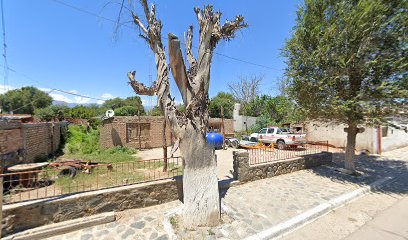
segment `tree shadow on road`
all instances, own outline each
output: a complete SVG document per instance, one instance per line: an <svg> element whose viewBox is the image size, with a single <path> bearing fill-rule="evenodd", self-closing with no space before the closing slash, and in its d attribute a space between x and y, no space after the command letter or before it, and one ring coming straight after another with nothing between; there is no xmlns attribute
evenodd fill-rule
<svg viewBox="0 0 408 240"><path fill-rule="evenodd" d="M404 194L408 193L408 162L389 157L387 158L371 155L356 155L355 159L356 169L362 176L355 176L339 171L339 170L344 168L344 160L345 158L344 153L333 153L333 163L330 165L313 168L308 170L319 176L326 177L336 182L355 184L363 187L371 184L380 179L387 179L387 181L383 187L372 190L390 193Z"/></svg>

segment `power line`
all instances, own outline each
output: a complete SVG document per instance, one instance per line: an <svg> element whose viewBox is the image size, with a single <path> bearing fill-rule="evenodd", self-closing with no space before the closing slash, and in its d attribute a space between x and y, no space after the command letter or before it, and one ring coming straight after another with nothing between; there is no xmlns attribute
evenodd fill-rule
<svg viewBox="0 0 408 240"><path fill-rule="evenodd" d="M70 8L78 11L101 19L107 21L117 24L117 21L113 20L114 19L107 18L95 13L78 7L67 3L60 0L51 0L57 3ZM275 68L268 66L252 62L234 57L229 56L221 53L215 52L213 52L217 55L233 60L263 68L277 71L281 71L282 69ZM135 29L133 27L125 24L122 25L124 26L133 29ZM168 40L168 38L164 36L162 37L166 40ZM185 45L185 43L180 40L181 43ZM197 49L199 48L194 46L192 46Z"/></svg>
<svg viewBox="0 0 408 240"><path fill-rule="evenodd" d="M18 108L11 110L10 113L13 113L18 110L32 104L40 99L36 99L34 100L33 100L30 102L22 106L21 106ZM55 90L53 89L49 90L51 91L46 92L46 94L49 94Z"/></svg>
<svg viewBox="0 0 408 240"><path fill-rule="evenodd" d="M105 101L107 99L103 99L94 97L87 96L80 94L76 93L72 93L72 92L56 88L52 88L50 87L53 90L49 92L55 91L60 92L71 95L76 96L77 96L89 99ZM27 79L37 83L37 84L42 85L48 87L47 85L40 82L30 77L25 74L18 72L17 71L13 69L8 67L9 70L13 72L22 76Z"/></svg>
<svg viewBox="0 0 408 240"><path fill-rule="evenodd" d="M3 0L1 0L1 11L2 25L3 43L3 48L4 66L4 88L7 92L8 88L8 65L7 56L7 52L6 47L7 49L6 38L6 29L5 24L4 9L4 5Z"/></svg>

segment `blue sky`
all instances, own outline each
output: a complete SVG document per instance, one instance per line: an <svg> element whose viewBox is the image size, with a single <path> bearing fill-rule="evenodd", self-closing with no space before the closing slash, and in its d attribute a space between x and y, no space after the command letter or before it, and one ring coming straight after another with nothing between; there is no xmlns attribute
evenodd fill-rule
<svg viewBox="0 0 408 240"><path fill-rule="evenodd" d="M115 24L102 18L117 19L119 11L119 0L113 1L107 0L4 0L8 66L15 71L9 71L8 89L31 85L47 90L56 88L102 99L133 96L133 92L127 83L126 72L137 70L137 80L149 84L149 72L155 78L154 58L144 41L138 37L138 30L130 21L128 11L124 10L120 21L125 24L115 34ZM235 15L240 14L244 16L250 27L239 32L236 39L229 42L221 42L216 49L217 53L271 67L265 68L237 61L215 54L213 60L211 72L210 98L220 91L228 91L227 82L236 81L240 76L263 75L262 93L276 95L279 81L285 67L284 60L280 55L280 51L291 32L296 15L296 9L301 1L277 1L265 0L253 2L243 0L201 1L182 0L176 1L156 0L157 8L158 16L163 22L163 37L171 32L183 39L184 34L190 24L195 26L195 40L194 45L198 45L198 28L193 7L213 3L215 10L221 10L223 19L233 19ZM79 103L89 103L97 100L72 96L54 91L50 94L57 100ZM68 7L58 2L63 2L96 14L102 17L93 16ZM173 82L171 91L177 100L181 99ZM142 97L146 105L154 104L155 100L148 97ZM0 91L4 91L3 81L0 81ZM136 5L140 14L140 6ZM2 79L5 75L1 70Z"/></svg>

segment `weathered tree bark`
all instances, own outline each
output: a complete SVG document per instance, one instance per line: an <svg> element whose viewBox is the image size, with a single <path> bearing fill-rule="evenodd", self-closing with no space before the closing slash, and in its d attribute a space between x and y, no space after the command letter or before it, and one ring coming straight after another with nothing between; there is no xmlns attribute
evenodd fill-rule
<svg viewBox="0 0 408 240"><path fill-rule="evenodd" d="M244 22L242 16L238 16L234 21L228 21L221 27L220 22L221 13L213 11L212 6L207 6L202 10L194 8L199 24L199 44L198 59L195 58L192 50L193 26L189 27L186 37L186 53L189 66L188 71L184 60L179 39L173 34L168 34L168 50L170 58L170 64L167 63L164 49L161 38L162 23L156 19L155 5L149 8L146 0L140 0L146 17L147 27L143 24L137 16L132 13L133 21L141 30L141 36L148 44L155 55L157 72L157 78L151 87L147 87L136 81L135 72L128 73L129 83L138 95L158 95L158 104L162 109L173 133L177 140L172 150L172 154L179 145L184 164L183 181L184 207L183 212L184 228L194 228L198 226L214 226L219 223L220 215L220 206L216 168L215 154L213 149L209 147L206 141L206 134L209 116L208 111L209 98L208 93L210 78L210 68L214 49L221 39L228 40L234 38L237 30L247 26ZM174 79L181 94L186 109L185 113L178 112L174 100L170 94L169 85L169 69L171 69Z"/></svg>
<svg viewBox="0 0 408 240"><path fill-rule="evenodd" d="M355 168L354 158L355 154L356 138L356 137L358 133L358 129L356 124L349 124L347 134L347 140L345 158L345 168L351 173L355 173L356 169Z"/></svg>
<svg viewBox="0 0 408 240"><path fill-rule="evenodd" d="M214 150L210 148L206 141L205 136L196 130L192 125L187 125L186 134L180 144L180 148L185 164L183 174L183 191L184 199L183 222L183 226L190 229L199 226L215 226L219 224L220 214L220 207L218 186L218 182L216 172L216 166Z"/></svg>

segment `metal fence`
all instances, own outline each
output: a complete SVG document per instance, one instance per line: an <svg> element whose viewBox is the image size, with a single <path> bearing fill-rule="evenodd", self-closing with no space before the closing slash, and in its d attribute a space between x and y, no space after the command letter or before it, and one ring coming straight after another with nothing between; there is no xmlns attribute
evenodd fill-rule
<svg viewBox="0 0 408 240"><path fill-rule="evenodd" d="M299 157L304 155L320 153L320 152L329 150L328 141L319 141L317 142L306 142L301 144L297 144L287 145L282 149L278 149L276 145L272 144L269 146L256 149L248 149L249 155L249 161L251 165L266 163L271 162Z"/></svg>
<svg viewBox="0 0 408 240"><path fill-rule="evenodd" d="M180 157L174 157L172 158L167 158L167 165L163 159L141 160L137 161L113 163L108 165L94 167L89 170L77 170L74 168L64 168L48 167L41 170L0 174L3 179L3 203L6 204L51 197L67 194L83 192L134 184L171 178L182 175L182 161Z"/></svg>

